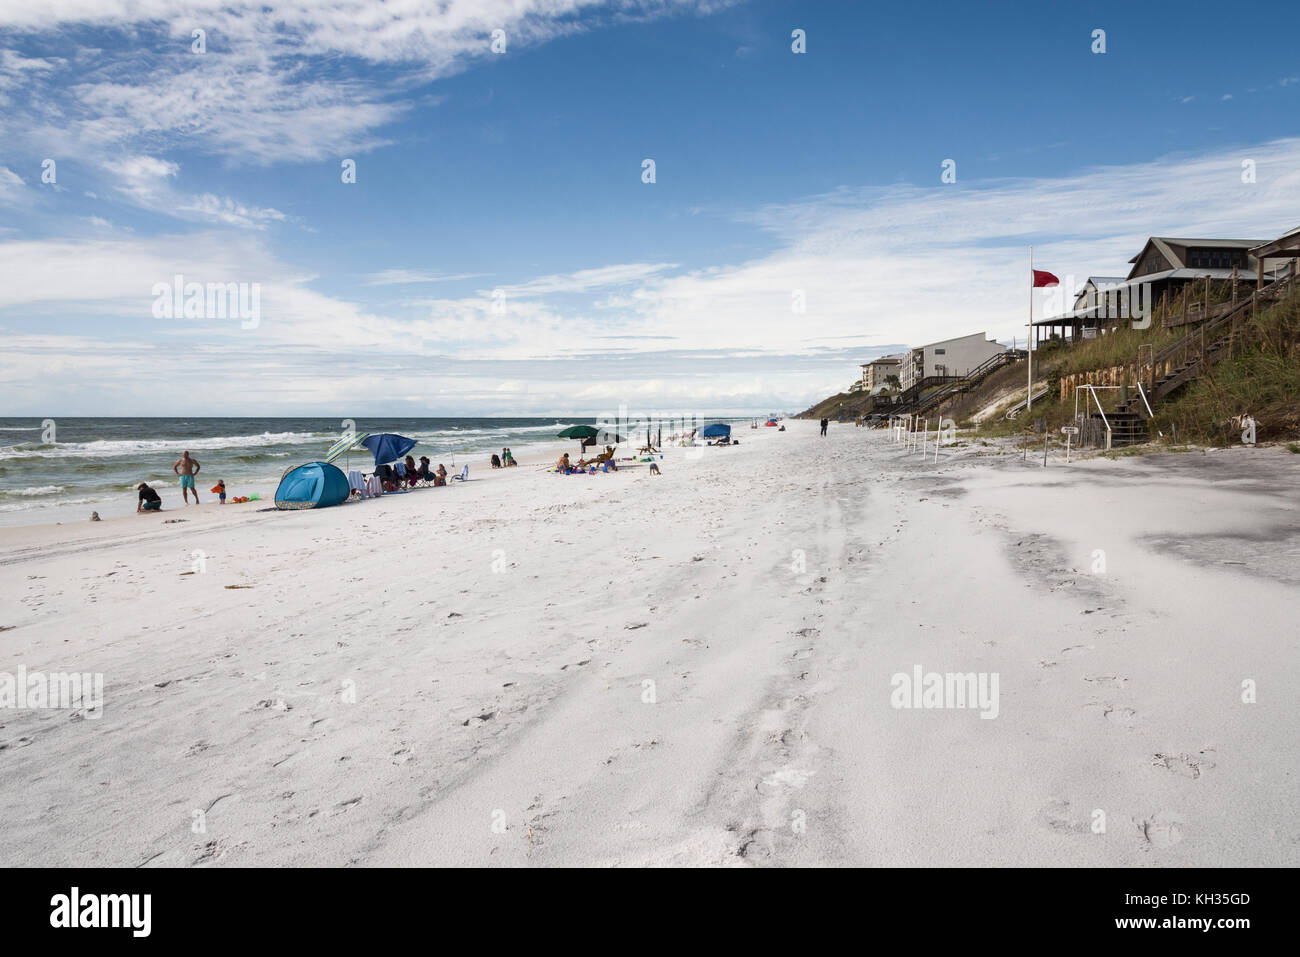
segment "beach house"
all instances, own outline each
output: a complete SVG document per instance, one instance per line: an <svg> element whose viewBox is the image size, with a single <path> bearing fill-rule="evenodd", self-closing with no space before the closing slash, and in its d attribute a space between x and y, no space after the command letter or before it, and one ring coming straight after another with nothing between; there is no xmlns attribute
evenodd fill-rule
<svg viewBox="0 0 1300 957"><path fill-rule="evenodd" d="M995 341L986 339L986 334L982 332L932 343L911 349L899 367L901 387L905 390L922 379L933 376L954 377L966 375L992 357L1007 350L1005 346Z"/></svg>
<svg viewBox="0 0 1300 957"><path fill-rule="evenodd" d="M861 380L863 389L870 392L885 384L886 380L889 376L897 376L904 357L903 353L879 357L861 365L862 373Z"/></svg>
<svg viewBox="0 0 1300 957"><path fill-rule="evenodd" d="M1276 240L1258 245L1250 250L1250 255L1257 263L1257 282L1263 283L1266 279L1280 279L1288 275L1295 275L1300 264L1300 226L1284 234Z"/></svg>
<svg viewBox="0 0 1300 957"><path fill-rule="evenodd" d="M1152 237L1148 238L1139 252L1129 260L1131 269L1125 277L1090 277L1077 293L1073 308L1064 314L1034 322L1036 342L1053 336L1076 341L1097 336L1098 331L1125 323L1150 319L1158 307L1167 317L1185 295L1204 298L1204 283L1235 280L1247 295L1261 282L1267 283L1283 274L1288 265L1285 249L1258 239ZM1202 316L1210 312L1198 305Z"/></svg>

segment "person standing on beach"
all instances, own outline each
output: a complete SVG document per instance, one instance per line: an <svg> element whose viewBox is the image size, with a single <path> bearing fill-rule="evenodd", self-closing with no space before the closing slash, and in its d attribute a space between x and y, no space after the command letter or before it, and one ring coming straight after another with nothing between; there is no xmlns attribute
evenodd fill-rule
<svg viewBox="0 0 1300 957"><path fill-rule="evenodd" d="M190 453L187 449L173 466L174 472L180 476L180 485L182 489L184 502L188 506L188 493L193 490L195 498L195 504L199 504L199 499L195 479L202 466L196 460L190 457Z"/></svg>
<svg viewBox="0 0 1300 957"><path fill-rule="evenodd" d="M829 419L824 417L820 421L820 432L821 436L826 436L828 428Z"/></svg>

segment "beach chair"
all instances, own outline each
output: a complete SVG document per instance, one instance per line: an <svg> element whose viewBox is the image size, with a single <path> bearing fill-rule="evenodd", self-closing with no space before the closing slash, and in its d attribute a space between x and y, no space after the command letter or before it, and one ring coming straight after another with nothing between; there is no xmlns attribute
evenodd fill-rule
<svg viewBox="0 0 1300 957"><path fill-rule="evenodd" d="M464 482L468 480L469 470L469 465L464 465L462 472L458 475L451 475L448 484L452 484L457 481Z"/></svg>
<svg viewBox="0 0 1300 957"><path fill-rule="evenodd" d="M616 448L608 452L601 452L591 460L580 460L576 466L585 469L593 467L599 467L611 461L616 450Z"/></svg>

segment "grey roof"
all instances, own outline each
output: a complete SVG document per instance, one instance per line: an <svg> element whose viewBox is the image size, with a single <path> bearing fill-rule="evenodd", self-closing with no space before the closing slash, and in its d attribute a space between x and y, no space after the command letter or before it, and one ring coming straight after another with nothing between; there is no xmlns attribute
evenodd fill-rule
<svg viewBox="0 0 1300 957"><path fill-rule="evenodd" d="M1145 275L1121 282L1106 292L1112 292L1122 289L1136 287L1143 284L1165 279L1189 280L1194 279L1230 280L1233 275L1233 268L1178 268ZM1041 320L1035 321L1034 325L1049 325L1074 319L1093 318L1105 318L1106 303L1103 302L1097 305L1075 310ZM1253 282L1256 278L1254 272L1239 272L1239 279L1244 282ZM1275 277L1277 270L1265 274ZM1126 318L1122 315L1113 318Z"/></svg>
<svg viewBox="0 0 1300 957"><path fill-rule="evenodd" d="M1084 288L1090 283L1095 286L1106 285L1115 285L1125 282L1126 276L1089 276L1076 294L1077 295L1081 294Z"/></svg>
<svg viewBox="0 0 1300 957"><path fill-rule="evenodd" d="M1257 250L1261 250L1265 247L1275 247L1281 249L1286 249L1291 248L1292 240L1300 244L1300 227L1297 227L1281 235L1278 239L1259 244L1251 250L1252 254Z"/></svg>
<svg viewBox="0 0 1300 957"><path fill-rule="evenodd" d="M1192 238L1159 237L1154 236L1149 238L1137 255L1130 259L1129 263L1135 263L1141 256L1148 244L1154 244L1171 260L1178 259L1169 248L1169 244L1188 247L1231 248L1248 250L1268 241L1266 240Z"/></svg>
<svg viewBox="0 0 1300 957"><path fill-rule="evenodd" d="M1228 239L1186 238L1158 237L1165 242L1185 246L1201 247L1206 246L1214 247L1243 248L1249 249L1253 246L1261 244L1262 240Z"/></svg>
<svg viewBox="0 0 1300 957"><path fill-rule="evenodd" d="M1229 267L1183 267L1145 275L1123 282L1121 286L1132 286L1167 278L1172 279L1192 279L1196 278L1225 279L1231 279L1233 275L1233 269ZM1244 272L1239 272L1240 278L1248 281L1252 276Z"/></svg>

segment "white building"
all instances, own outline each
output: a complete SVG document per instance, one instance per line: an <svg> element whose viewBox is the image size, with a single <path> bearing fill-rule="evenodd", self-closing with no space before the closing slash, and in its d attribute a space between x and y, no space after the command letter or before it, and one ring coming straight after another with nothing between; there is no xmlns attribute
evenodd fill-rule
<svg viewBox="0 0 1300 957"><path fill-rule="evenodd" d="M901 366L899 373L902 388L907 389L921 379L932 376L942 376L955 377L967 375L993 356L1006 351L1006 347L995 341L987 340L983 332L937 342L912 349Z"/></svg>
<svg viewBox="0 0 1300 957"><path fill-rule="evenodd" d="M906 355L901 353L883 356L861 365L862 371L861 383L866 391L873 392L883 385L888 377L899 375L899 369Z"/></svg>

